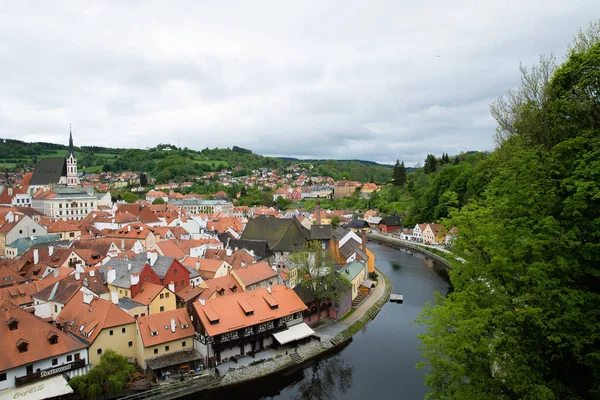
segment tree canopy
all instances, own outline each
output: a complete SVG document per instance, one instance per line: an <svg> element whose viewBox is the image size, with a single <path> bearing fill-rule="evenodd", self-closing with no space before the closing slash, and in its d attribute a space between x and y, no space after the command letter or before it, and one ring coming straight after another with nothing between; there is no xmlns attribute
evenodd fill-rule
<svg viewBox="0 0 600 400"><path fill-rule="evenodd" d="M87 400L94 400L103 395L114 397L120 394L124 391L127 379L135 370L134 366L128 363L126 357L119 354L112 350L107 350L102 355L99 363L92 368L86 375L77 376L70 379L69 384L79 395Z"/></svg>
<svg viewBox="0 0 600 400"><path fill-rule="evenodd" d="M498 146L488 159L487 168L489 182L478 198L459 210L451 210L448 223L458 227L459 237L455 245L456 252L467 261L454 265L450 275L453 291L445 298L438 296L436 304L425 307L419 319L428 329L421 337L423 354L430 369L425 381L432 389L429 398L484 399L583 399L600 398L600 235L600 52L600 43L590 35L589 40L585 46L576 43L563 64L555 68L546 57L533 71L522 68L524 78L522 87L494 103L491 110L499 123ZM452 202L454 197L443 193Z"/></svg>

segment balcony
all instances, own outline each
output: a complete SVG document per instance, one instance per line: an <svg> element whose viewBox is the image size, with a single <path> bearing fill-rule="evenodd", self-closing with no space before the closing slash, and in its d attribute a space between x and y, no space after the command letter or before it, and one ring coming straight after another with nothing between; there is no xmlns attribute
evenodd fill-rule
<svg viewBox="0 0 600 400"><path fill-rule="evenodd" d="M20 386L35 382L39 380L44 379L50 376L74 370L85 367L86 363L86 359L82 359L69 363L55 366L47 369L23 376L15 378L15 385Z"/></svg>

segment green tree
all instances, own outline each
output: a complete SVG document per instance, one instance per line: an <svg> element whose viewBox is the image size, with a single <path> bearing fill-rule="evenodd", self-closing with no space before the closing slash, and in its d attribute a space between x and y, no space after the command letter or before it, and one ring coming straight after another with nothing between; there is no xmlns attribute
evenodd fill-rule
<svg viewBox="0 0 600 400"><path fill-rule="evenodd" d="M290 260L296 265L299 284L310 292L317 301L317 310L318 318L317 325L320 325L321 303L326 300L337 301L351 288L351 282L344 276L338 273L330 250L320 248L320 242L316 241L306 246L304 250L290 254Z"/></svg>
<svg viewBox="0 0 600 400"><path fill-rule="evenodd" d="M144 187L148 185L148 178L146 173L142 172L139 176L140 178L140 186Z"/></svg>
<svg viewBox="0 0 600 400"><path fill-rule="evenodd" d="M70 379L69 384L80 396L88 400L96 400L102 395L116 397L124 391L126 385L127 379L135 370L134 366L128 363L126 357L119 354L112 350L106 350L102 355L98 364L85 375L74 377Z"/></svg>
<svg viewBox="0 0 600 400"><path fill-rule="evenodd" d="M392 183L394 186L403 187L405 183L406 185L407 179L407 172L403 162L401 163L397 159L394 169Z"/></svg>
<svg viewBox="0 0 600 400"><path fill-rule="evenodd" d="M155 205L165 204L165 200L163 198L159 197L158 197L153 200L152 204Z"/></svg>
<svg viewBox="0 0 600 400"><path fill-rule="evenodd" d="M334 229L335 229L340 225L341 221L340 217L336 215L333 215L331 219L331 224L333 228Z"/></svg>
<svg viewBox="0 0 600 400"><path fill-rule="evenodd" d="M450 274L453 291L445 298L438 296L436 303L425 308L419 319L428 329L421 337L423 352L429 366L426 382L432 389L429 398L510 399L587 399L600 398L600 280L600 153L600 103L593 93L599 93L600 43L591 36L592 41L584 46L574 45L567 61L555 69L542 68L551 74L524 72L524 84L515 92L522 94L511 98L513 107L495 115L499 123L498 147L490 157L490 180L481 198L452 213L449 222L458 227L459 236L454 250L467 261L456 264Z"/></svg>
<svg viewBox="0 0 600 400"><path fill-rule="evenodd" d="M426 175L436 172L437 164L437 160L434 155L430 154L428 154L426 158L424 167L424 171Z"/></svg>
<svg viewBox="0 0 600 400"><path fill-rule="evenodd" d="M129 191L127 191L125 192L119 193L120 199L128 203L133 203L138 199L136 195L133 193Z"/></svg>

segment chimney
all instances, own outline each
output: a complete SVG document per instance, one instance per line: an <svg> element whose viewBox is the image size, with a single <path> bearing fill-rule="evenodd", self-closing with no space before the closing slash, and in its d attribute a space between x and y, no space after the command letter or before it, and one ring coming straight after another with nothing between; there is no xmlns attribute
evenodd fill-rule
<svg viewBox="0 0 600 400"><path fill-rule="evenodd" d="M362 251L366 253L366 244L367 240L366 233L365 231L362 231L362 240L361 247Z"/></svg>
<svg viewBox="0 0 600 400"><path fill-rule="evenodd" d="M81 276L80 277L80 273L78 272L76 272L75 275L75 280L79 281Z"/></svg>
<svg viewBox="0 0 600 400"><path fill-rule="evenodd" d="M35 248L33 254L33 258L34 264L38 264L39 262L39 252L38 248Z"/></svg>
<svg viewBox="0 0 600 400"><path fill-rule="evenodd" d="M124 251L125 249L125 240L123 237L121 240L121 250Z"/></svg>
<svg viewBox="0 0 600 400"><path fill-rule="evenodd" d="M92 301L95 295L89 294L84 293L83 298L83 302L86 304L91 304Z"/></svg>
<svg viewBox="0 0 600 400"><path fill-rule="evenodd" d="M116 291L111 291L111 300L113 304L118 305L119 300L118 296L118 292Z"/></svg>
<svg viewBox="0 0 600 400"><path fill-rule="evenodd" d="M173 292L175 292L175 285L173 281L171 281L168 285L168 289Z"/></svg>
<svg viewBox="0 0 600 400"><path fill-rule="evenodd" d="M54 248L53 246L49 246L48 251L49 256L52 256L54 252Z"/></svg>
<svg viewBox="0 0 600 400"><path fill-rule="evenodd" d="M13 188L8 188L8 195L11 196L13 195Z"/></svg>
<svg viewBox="0 0 600 400"><path fill-rule="evenodd" d="M89 273L90 277L95 277L95 272L94 270L90 270Z"/></svg>
<svg viewBox="0 0 600 400"><path fill-rule="evenodd" d="M226 249L226 256L228 257L232 256L232 250L230 249Z"/></svg>
<svg viewBox="0 0 600 400"><path fill-rule="evenodd" d="M128 271L130 271L132 267L132 264L130 263L129 262L127 267Z"/></svg>
<svg viewBox="0 0 600 400"><path fill-rule="evenodd" d="M321 214L320 206L320 202L318 199L316 202L315 211L316 217L315 224L317 225L321 225L321 217L320 212Z"/></svg>
<svg viewBox="0 0 600 400"><path fill-rule="evenodd" d="M267 286L267 291L270 295L272 293L271 288L271 286Z"/></svg>
<svg viewBox="0 0 600 400"><path fill-rule="evenodd" d="M128 227L127 232L129 232L131 231L131 226L129 225L128 224L127 229Z"/></svg>
<svg viewBox="0 0 600 400"><path fill-rule="evenodd" d="M113 268L109 266L108 268L107 275L107 282L108 284L112 284L116 279L116 272Z"/></svg>
<svg viewBox="0 0 600 400"><path fill-rule="evenodd" d="M171 318L171 330L174 334L176 330L176 325L175 318Z"/></svg>
<svg viewBox="0 0 600 400"><path fill-rule="evenodd" d="M197 272L200 268L200 262L198 261L196 261L196 270Z"/></svg>
<svg viewBox="0 0 600 400"><path fill-rule="evenodd" d="M205 306L206 302L207 301L203 298L199 298L199 301L202 306Z"/></svg>
<svg viewBox="0 0 600 400"><path fill-rule="evenodd" d="M139 275L137 274L131 274L131 285L134 286L138 284L140 279Z"/></svg>
<svg viewBox="0 0 600 400"><path fill-rule="evenodd" d="M53 271L53 276L56 278L60 277L59 276L59 272L58 268L55 268Z"/></svg>

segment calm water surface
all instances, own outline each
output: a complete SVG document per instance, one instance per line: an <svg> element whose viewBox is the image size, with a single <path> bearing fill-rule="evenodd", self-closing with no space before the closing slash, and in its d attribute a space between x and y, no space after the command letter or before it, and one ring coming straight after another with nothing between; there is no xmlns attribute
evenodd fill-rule
<svg viewBox="0 0 600 400"><path fill-rule="evenodd" d="M375 255L377 267L389 277L393 286L393 293L404 293L404 304L388 303L371 323L355 336L353 341L339 353L309 365L304 369L213 393L190 396L184 400L201 399L283 399L416 399L422 399L427 392L424 382L424 371L415 369L415 364L422 361L418 349L419 341L416 335L424 330L411 322L415 319L426 302L433 301L435 292L446 293L449 285L439 274L441 269L430 260L415 256L393 248L370 242L369 247Z"/></svg>

